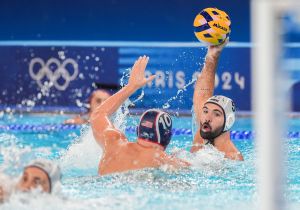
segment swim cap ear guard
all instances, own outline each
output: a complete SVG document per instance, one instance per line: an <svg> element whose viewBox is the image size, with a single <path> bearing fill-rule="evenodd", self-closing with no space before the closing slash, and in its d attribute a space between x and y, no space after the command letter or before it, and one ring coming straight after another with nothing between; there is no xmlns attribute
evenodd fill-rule
<svg viewBox="0 0 300 210"><path fill-rule="evenodd" d="M235 105L233 101L229 98L221 95L217 95L213 96L206 101L206 103L212 103L217 105L222 108L224 115L224 120L225 118L223 132L225 132L229 130L233 125L235 121Z"/></svg>
<svg viewBox="0 0 300 210"><path fill-rule="evenodd" d="M141 117L139 125L137 129L137 135L139 139L141 139L155 143L156 143L166 148L169 143L171 139L172 133L172 121L171 117L168 113L158 110L154 109L150 109L143 113Z"/></svg>

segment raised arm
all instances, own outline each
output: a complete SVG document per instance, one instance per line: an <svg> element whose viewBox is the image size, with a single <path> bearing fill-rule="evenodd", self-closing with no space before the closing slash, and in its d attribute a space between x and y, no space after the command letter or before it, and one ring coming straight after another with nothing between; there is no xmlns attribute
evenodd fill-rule
<svg viewBox="0 0 300 210"><path fill-rule="evenodd" d="M194 94L193 99L193 105L197 123L201 122L200 121L200 114L202 110L204 104L207 100L208 98L212 97L214 92L215 76L217 66L219 57L223 48L225 47L228 42L227 38L224 43L220 45L216 46L209 46L208 49L205 59L205 62L203 68L201 72L198 76L195 86Z"/></svg>
<svg viewBox="0 0 300 210"><path fill-rule="evenodd" d="M137 90L142 87L147 83L153 80L155 77L154 75L149 77L150 78L145 78L145 74L144 74L147 63L148 63L149 57L143 56L138 59L134 64L132 68L129 80L128 85L123 88L115 94L110 97L106 100L92 112L90 119L91 124L94 136L97 141L102 147L104 149L120 141L125 139L125 136L113 126L112 122L110 122L109 118L124 102L128 98Z"/></svg>

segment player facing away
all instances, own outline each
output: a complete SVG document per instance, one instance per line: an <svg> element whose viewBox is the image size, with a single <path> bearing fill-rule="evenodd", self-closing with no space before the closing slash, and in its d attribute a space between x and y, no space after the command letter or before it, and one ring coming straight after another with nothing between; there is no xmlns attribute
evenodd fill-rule
<svg viewBox="0 0 300 210"><path fill-rule="evenodd" d="M103 102L92 114L90 120L94 136L96 140L103 149L103 154L100 161L98 171L100 175L146 168L155 168L166 165L174 169L176 169L189 166L190 164L180 159L171 156L166 153L165 150L171 139L172 133L172 120L169 114L161 110L151 109L144 112L140 120L137 132L137 142L129 142L125 135L115 127L109 119L110 116L115 113L125 100L129 98L136 91L141 88L147 83L152 81L155 77L155 75L145 78L145 71L149 58L149 57L144 56L137 59L132 68L128 84L116 93Z"/></svg>

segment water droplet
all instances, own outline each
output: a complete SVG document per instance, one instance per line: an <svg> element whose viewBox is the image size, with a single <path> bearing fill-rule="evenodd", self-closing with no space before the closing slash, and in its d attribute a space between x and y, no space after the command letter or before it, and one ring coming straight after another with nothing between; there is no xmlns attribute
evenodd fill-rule
<svg viewBox="0 0 300 210"><path fill-rule="evenodd" d="M165 109L168 109L170 106L171 105L167 103L163 105L164 110Z"/></svg>
<svg viewBox="0 0 300 210"><path fill-rule="evenodd" d="M84 79L84 75L81 73L80 72L79 77L80 79Z"/></svg>

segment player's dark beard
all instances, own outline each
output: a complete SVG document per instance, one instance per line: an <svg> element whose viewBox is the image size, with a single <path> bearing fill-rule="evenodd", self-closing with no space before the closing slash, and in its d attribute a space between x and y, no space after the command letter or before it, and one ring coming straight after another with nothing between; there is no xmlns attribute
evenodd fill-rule
<svg viewBox="0 0 300 210"><path fill-rule="evenodd" d="M202 138L209 141L209 143L213 144L214 146L214 139L220 135L221 135L223 130L223 126L218 127L218 128L213 131L209 123L210 122L205 122L203 123L204 124L200 123L200 134ZM210 131L206 132L202 130L204 128L202 127L206 127L210 128Z"/></svg>

